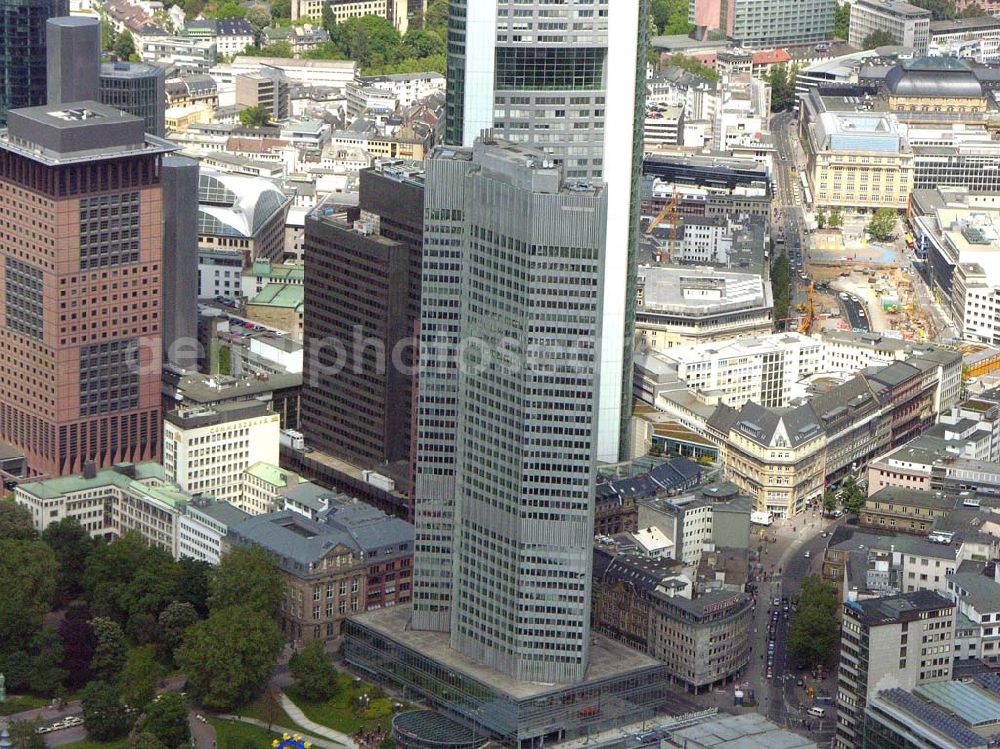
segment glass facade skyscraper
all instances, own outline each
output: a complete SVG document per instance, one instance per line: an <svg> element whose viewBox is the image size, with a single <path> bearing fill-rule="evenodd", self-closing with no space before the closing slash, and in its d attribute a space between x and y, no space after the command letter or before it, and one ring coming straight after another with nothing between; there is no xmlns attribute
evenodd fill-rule
<svg viewBox="0 0 1000 749"><path fill-rule="evenodd" d="M42 105L46 103L47 61L46 48L46 23L50 18L69 15L68 0L0 0L0 126L7 124L7 112L12 109Z"/></svg>
<svg viewBox="0 0 1000 749"><path fill-rule="evenodd" d="M599 330L603 353L601 387L598 409L598 460L612 463L623 457L630 401L632 358L629 311L634 288L638 209L638 182L641 165L641 133L649 10L647 0L451 0L448 39L447 143L470 146L485 129L498 138L539 148L563 166L566 180L603 181L608 189L607 262L602 323Z"/></svg>
<svg viewBox="0 0 1000 749"><path fill-rule="evenodd" d="M588 662L599 350L607 195L603 185L584 187L563 181L560 167L538 150L504 142L480 141L471 149L438 151L427 163L425 205L425 247L417 433L417 532L413 627L449 631L452 649L521 681L572 683L584 679Z"/></svg>
<svg viewBox="0 0 1000 749"><path fill-rule="evenodd" d="M453 0L450 6L447 115L448 139L466 149L442 150L427 163L419 386L416 427L414 629L448 632L452 649L520 680L563 683L583 680L588 664L594 465L619 460L631 391L631 303L634 293L643 93L648 6L639 0ZM481 369L482 342L490 352L514 342L514 351L550 354L557 373ZM581 354L592 357L592 370L563 375L557 367Z"/></svg>

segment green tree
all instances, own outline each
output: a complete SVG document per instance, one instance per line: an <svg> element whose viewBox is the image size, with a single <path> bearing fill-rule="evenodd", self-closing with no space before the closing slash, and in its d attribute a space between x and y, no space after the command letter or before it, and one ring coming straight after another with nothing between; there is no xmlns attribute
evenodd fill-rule
<svg viewBox="0 0 1000 749"><path fill-rule="evenodd" d="M0 653L10 653L23 648L34 635L40 630L43 616L49 611L55 592L58 564L50 546L40 541L18 540L0 540L0 635Z"/></svg>
<svg viewBox="0 0 1000 749"><path fill-rule="evenodd" d="M973 3L957 13L956 18L971 18L984 17L989 15L984 9L977 4Z"/></svg>
<svg viewBox="0 0 1000 749"><path fill-rule="evenodd" d="M78 595L82 590L81 582L88 558L94 546L93 540L75 518L68 517L49 525L43 532L40 538L52 548L59 565L59 571L57 577L57 595L62 601L67 601Z"/></svg>
<svg viewBox="0 0 1000 749"><path fill-rule="evenodd" d="M955 17L955 7L954 0L912 0L912 4L932 12L932 20L949 20Z"/></svg>
<svg viewBox="0 0 1000 749"><path fill-rule="evenodd" d="M130 650L126 662L118 678L118 685L125 703L131 708L142 712L152 702L156 694L157 683L167 674L165 668L156 660L154 647L148 645Z"/></svg>
<svg viewBox="0 0 1000 749"><path fill-rule="evenodd" d="M898 44L897 40L890 32L883 30L877 30L867 35L862 42L862 49L869 50L884 46L893 46Z"/></svg>
<svg viewBox="0 0 1000 749"><path fill-rule="evenodd" d="M295 57L290 42L281 40L264 46L259 48L249 47L243 50L240 54L246 56L274 57L283 58L290 58Z"/></svg>
<svg viewBox="0 0 1000 749"><path fill-rule="evenodd" d="M797 609L790 626L787 642L788 653L797 667L808 668L823 664L829 663L836 650L838 636L837 615L839 601L835 588L816 576L808 576L803 580Z"/></svg>
<svg viewBox="0 0 1000 749"><path fill-rule="evenodd" d="M321 25L324 30L332 36L334 30L336 26L336 20L330 4L324 2L322 6L321 17Z"/></svg>
<svg viewBox="0 0 1000 749"><path fill-rule="evenodd" d="M827 224L828 219L825 211L820 210L816 215L817 225L819 229L823 229Z"/></svg>
<svg viewBox="0 0 1000 749"><path fill-rule="evenodd" d="M834 20L833 37L843 40L847 40L849 32L850 16L851 5L845 2L837 4L834 16Z"/></svg>
<svg viewBox="0 0 1000 749"><path fill-rule="evenodd" d="M127 745L129 749L168 749L154 734L145 731L140 732L134 732L130 734Z"/></svg>
<svg viewBox="0 0 1000 749"><path fill-rule="evenodd" d="M291 5L290 0L275 0L271 6L271 13L275 19L290 19L291 13ZM324 9L327 4L324 3Z"/></svg>
<svg viewBox="0 0 1000 749"><path fill-rule="evenodd" d="M268 111L260 105L256 105L241 111L239 116L241 124L247 127L260 127L268 125L270 121L270 117ZM220 350L220 359L219 366L221 374L229 374L231 367L231 353L228 347L222 347Z"/></svg>
<svg viewBox="0 0 1000 749"><path fill-rule="evenodd" d="M895 233L898 216L897 212L890 208L878 208L866 227L866 231L874 238L881 241L887 241L891 239Z"/></svg>
<svg viewBox="0 0 1000 749"><path fill-rule="evenodd" d="M212 611L235 606L247 607L260 611L276 621L279 616L284 587L279 569L273 557L261 547L236 547L224 555L219 564L212 571L209 581L210 593L209 606Z"/></svg>
<svg viewBox="0 0 1000 749"><path fill-rule="evenodd" d="M263 613L261 609L248 606L235 606L227 608L214 609L208 618L194 625L188 630L176 655L176 661L187 678L189 690L196 699L207 708L221 711L232 710L254 698L268 681L271 670L283 645L283 636L272 615Z"/></svg>
<svg viewBox="0 0 1000 749"><path fill-rule="evenodd" d="M271 25L272 21L271 11L264 5L255 4L246 10L245 19L250 25L254 31L255 45L259 48L263 34L264 29Z"/></svg>
<svg viewBox="0 0 1000 749"><path fill-rule="evenodd" d="M184 0L183 7L185 13L185 17L189 19L195 19L203 12L205 4L205 0Z"/></svg>
<svg viewBox="0 0 1000 749"><path fill-rule="evenodd" d="M823 509L826 514L832 514L836 509L837 502L835 494L831 491L825 491L823 498Z"/></svg>
<svg viewBox="0 0 1000 749"><path fill-rule="evenodd" d="M293 655L289 662L290 669L295 679L298 692L303 698L311 702L323 702L333 697L337 689L337 672L333 665L320 640L313 640L300 651Z"/></svg>
<svg viewBox="0 0 1000 749"><path fill-rule="evenodd" d="M96 642L90 666L95 678L112 684L124 667L128 657L128 647L124 632L118 622L106 617L96 617L89 622L93 630Z"/></svg>
<svg viewBox="0 0 1000 749"><path fill-rule="evenodd" d="M31 671L28 681L28 685L31 692L38 695L55 696L61 691L66 674L65 670L61 668L64 656L61 641L57 631L53 629L46 628L37 633L32 639L30 646L30 650L33 654L31 661Z"/></svg>
<svg viewBox="0 0 1000 749"><path fill-rule="evenodd" d="M90 737L99 741L109 741L123 737L128 733L129 727L128 712L119 692L113 685L103 681L93 681L86 686L81 694L81 699L84 724Z"/></svg>
<svg viewBox="0 0 1000 749"><path fill-rule="evenodd" d="M199 620L198 613L190 603L177 601L171 604L161 612L158 621L160 633L159 638L166 655L172 660L174 652L183 639L185 631Z"/></svg>
<svg viewBox="0 0 1000 749"><path fill-rule="evenodd" d="M842 210L839 208L833 208L830 212L828 220L828 225L832 228L839 228L843 226L844 220Z"/></svg>
<svg viewBox="0 0 1000 749"><path fill-rule="evenodd" d="M18 720L12 721L9 727L9 733L13 749L46 749L46 743L42 734L38 733L37 729L43 725L42 720L36 717L34 720Z"/></svg>
<svg viewBox="0 0 1000 749"><path fill-rule="evenodd" d="M19 505L12 499L1 499L0 504L0 540L6 539L11 540L35 540L39 535L34 528L31 511L26 507Z"/></svg>
<svg viewBox="0 0 1000 749"><path fill-rule="evenodd" d="M422 26L425 30L442 32L446 31L448 23L449 7L449 0L429 0L427 7L422 19Z"/></svg>
<svg viewBox="0 0 1000 749"><path fill-rule="evenodd" d="M684 0L652 0L651 9L651 14L657 33L664 35L686 35L694 28L688 21L688 3Z"/></svg>
<svg viewBox="0 0 1000 749"><path fill-rule="evenodd" d="M219 4L214 15L216 19L223 20L232 19L239 20L245 18L247 10L235 0L227 0Z"/></svg>
<svg viewBox="0 0 1000 749"><path fill-rule="evenodd" d="M855 478L851 476L844 480L841 486L841 501L846 511L856 515L858 514L865 503L866 497L865 492L859 487Z"/></svg>
<svg viewBox="0 0 1000 749"><path fill-rule="evenodd" d="M363 69L372 66L398 62L402 57L401 38L393 23L387 19L372 15L346 19L335 26L331 32L331 40L334 44L347 59L356 60Z"/></svg>
<svg viewBox="0 0 1000 749"><path fill-rule="evenodd" d="M771 279L774 315L775 320L779 321L788 317L789 307L791 299L791 276L789 259L783 252L774 262L771 269ZM784 323L778 323L779 327Z"/></svg>
<svg viewBox="0 0 1000 749"><path fill-rule="evenodd" d="M676 53L666 60L665 65L677 67L711 81L719 81L719 76L717 72L699 61L692 58L688 57L681 53Z"/></svg>
<svg viewBox="0 0 1000 749"><path fill-rule="evenodd" d="M161 611L174 600L187 600L188 575L193 568L174 561L169 553L162 549L151 546L137 533L130 533L110 544L97 546L88 558L83 578L83 588L94 615L112 618L141 642Z"/></svg>
<svg viewBox="0 0 1000 749"><path fill-rule="evenodd" d="M416 28L412 28L405 33L401 40L404 55L409 58L425 58L443 54L447 51L445 41L435 32L430 32Z"/></svg>
<svg viewBox="0 0 1000 749"><path fill-rule="evenodd" d="M138 730L153 736L168 749L178 749L189 746L191 738L188 720L189 707L185 698L178 693L168 692L162 694L149 704L138 724Z"/></svg>
<svg viewBox="0 0 1000 749"><path fill-rule="evenodd" d="M783 64L771 66L764 80L771 86L771 109L773 113L790 109L796 103L795 86L795 81L798 71L798 66L787 67Z"/></svg>
<svg viewBox="0 0 1000 749"><path fill-rule="evenodd" d="M17 692L29 689L29 683L32 672L32 661L30 655L22 649L9 654L3 663L2 671L6 679L6 689L10 692Z"/></svg>
<svg viewBox="0 0 1000 749"><path fill-rule="evenodd" d="M107 16L102 14L100 23L101 29L101 43L103 51L113 52L117 36L113 26Z"/></svg>
<svg viewBox="0 0 1000 749"><path fill-rule="evenodd" d="M117 36L114 43L113 51L118 60L127 61L133 58L136 54L136 50L133 36L127 29Z"/></svg>

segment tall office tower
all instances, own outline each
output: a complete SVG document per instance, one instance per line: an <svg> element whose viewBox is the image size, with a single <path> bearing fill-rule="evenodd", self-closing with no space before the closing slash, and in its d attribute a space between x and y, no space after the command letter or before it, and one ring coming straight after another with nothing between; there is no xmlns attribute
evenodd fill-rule
<svg viewBox="0 0 1000 749"><path fill-rule="evenodd" d="M93 100L9 111L7 129L0 134L0 438L23 449L32 472L52 475L80 472L86 460L105 467L115 462L157 460L160 453L160 404L162 231L162 155L174 149L170 143L144 134L143 121Z"/></svg>
<svg viewBox="0 0 1000 749"><path fill-rule="evenodd" d="M603 361L598 415L598 460L617 462L625 451L624 438L631 413L632 336L641 160L648 11L648 0L595 0L589 3L560 0L452 0L449 14L445 142L470 146L483 130L492 129L497 137L540 148L562 165L567 179L604 180L608 197L607 250L603 317L599 332Z"/></svg>
<svg viewBox="0 0 1000 749"><path fill-rule="evenodd" d="M452 649L518 680L565 683L583 680L588 665L598 373L607 192L602 185L587 187L564 182L561 168L540 151L491 139L468 149L439 149L426 164L425 243L420 345L422 365L418 381L416 538L413 628L449 630Z"/></svg>
<svg viewBox="0 0 1000 749"><path fill-rule="evenodd" d="M304 342L309 354L304 359L302 429L310 444L368 468L384 463L410 460L415 325L419 315L424 203L423 171L394 161L360 172L359 208L329 215L317 210L308 216L305 227L305 295Z"/></svg>
<svg viewBox="0 0 1000 749"><path fill-rule="evenodd" d="M163 252L162 333L164 361L185 369L196 369L198 360L197 342L198 254L198 212L199 166L196 160L181 156L168 156L163 161L162 173L163 195Z"/></svg>
<svg viewBox="0 0 1000 749"><path fill-rule="evenodd" d="M100 64L100 100L104 103L144 119L146 132L161 137L165 134L165 69L161 66L138 62L115 62Z"/></svg>
<svg viewBox="0 0 1000 749"><path fill-rule="evenodd" d="M46 27L47 104L51 105L99 99L99 85L98 74L101 49L101 28L99 18L66 16L47 20Z"/></svg>
<svg viewBox="0 0 1000 749"><path fill-rule="evenodd" d="M68 0L0 0L0 126L6 124L8 111L12 109L46 104L47 63L46 48L46 23L51 18L68 15Z"/></svg>

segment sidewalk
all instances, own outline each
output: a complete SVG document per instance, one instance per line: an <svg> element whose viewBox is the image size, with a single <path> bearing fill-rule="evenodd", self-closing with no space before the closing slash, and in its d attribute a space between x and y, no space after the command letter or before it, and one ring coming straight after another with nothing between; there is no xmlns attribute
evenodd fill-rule
<svg viewBox="0 0 1000 749"><path fill-rule="evenodd" d="M293 721L298 725L319 736L325 737L334 741L341 747L348 747L348 749L358 749L357 743L348 735L311 721L302 711L284 692L280 692L280 699L282 707Z"/></svg>
<svg viewBox="0 0 1000 749"><path fill-rule="evenodd" d="M308 742L322 749L343 749L344 745L342 743L324 740L314 736L310 735L298 728L289 728L275 724L271 724L269 729L266 722L260 720L243 716L239 716L228 714L218 714L216 718L229 721L237 721L247 723L278 734L298 735L302 736L303 741Z"/></svg>

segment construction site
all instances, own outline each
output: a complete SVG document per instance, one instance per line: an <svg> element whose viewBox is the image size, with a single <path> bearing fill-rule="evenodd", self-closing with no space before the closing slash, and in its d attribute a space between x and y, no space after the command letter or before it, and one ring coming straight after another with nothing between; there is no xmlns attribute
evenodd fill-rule
<svg viewBox="0 0 1000 749"><path fill-rule="evenodd" d="M889 247L879 247L876 253L862 251L863 247L845 247L834 235L840 231L827 230L813 233L809 238L803 282L808 284L805 300L796 306L796 313L802 317L798 329L803 333L831 330L877 331L907 340L926 341L934 337L935 332L925 310L921 306L915 288L914 270L903 263L902 254ZM879 262L869 258L877 254Z"/></svg>

